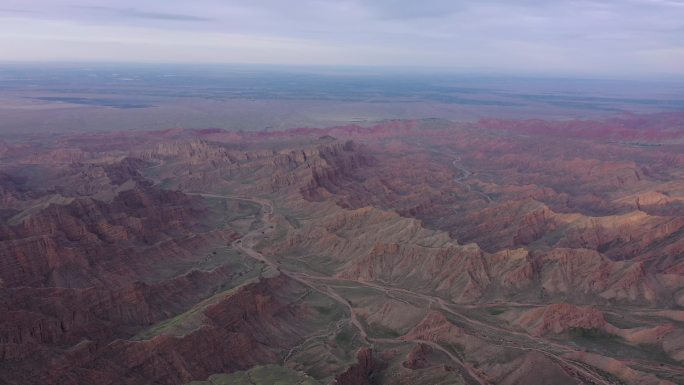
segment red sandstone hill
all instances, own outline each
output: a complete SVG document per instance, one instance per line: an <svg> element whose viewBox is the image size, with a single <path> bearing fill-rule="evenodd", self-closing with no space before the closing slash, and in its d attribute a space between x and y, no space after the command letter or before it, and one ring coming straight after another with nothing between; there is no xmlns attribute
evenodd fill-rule
<svg viewBox="0 0 684 385"><path fill-rule="evenodd" d="M211 129L66 135L1 143L0 159L0 384L141 384L230 383L246 377L258 384L278 380L316 384L409 384L684 383L684 331L681 326L684 298L684 195L681 114L627 116L601 121L487 121L459 125L438 121L387 121L371 127L352 126L249 133Z"/></svg>
<svg viewBox="0 0 684 385"><path fill-rule="evenodd" d="M100 284L119 285L152 273L145 272L156 263L152 252L141 252L167 240L190 235L190 231L201 226L197 218L202 214L200 207L193 208L191 202L199 198L187 197L182 193L143 187L120 192L108 203L90 198L77 198L63 204L50 204L46 207L24 217L14 218L0 228L0 277L4 287L27 286L87 287ZM176 254L183 253L179 249Z"/></svg>

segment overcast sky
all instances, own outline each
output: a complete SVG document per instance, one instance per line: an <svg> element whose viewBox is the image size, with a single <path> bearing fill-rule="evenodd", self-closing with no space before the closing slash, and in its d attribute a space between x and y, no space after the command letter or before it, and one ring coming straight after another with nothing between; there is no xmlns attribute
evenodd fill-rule
<svg viewBox="0 0 684 385"><path fill-rule="evenodd" d="M556 74L669 74L684 75L684 0L372 0L117 0L0 0L0 61L86 61L240 63L436 67L460 71L478 71Z"/></svg>

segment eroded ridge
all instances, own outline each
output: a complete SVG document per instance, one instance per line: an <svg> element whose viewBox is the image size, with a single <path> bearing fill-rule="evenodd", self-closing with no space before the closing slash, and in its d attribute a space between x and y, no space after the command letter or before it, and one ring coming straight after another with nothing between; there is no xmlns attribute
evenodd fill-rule
<svg viewBox="0 0 684 385"><path fill-rule="evenodd" d="M590 122L490 121L468 124L428 121L393 121L370 127L351 126L263 133L240 133L218 130L63 135L58 138L18 138L0 147L0 286L3 310L0 316L0 383L55 384L231 383L268 384L277 380L305 384L663 384L684 382L684 237L684 189L681 121L667 114Z"/></svg>

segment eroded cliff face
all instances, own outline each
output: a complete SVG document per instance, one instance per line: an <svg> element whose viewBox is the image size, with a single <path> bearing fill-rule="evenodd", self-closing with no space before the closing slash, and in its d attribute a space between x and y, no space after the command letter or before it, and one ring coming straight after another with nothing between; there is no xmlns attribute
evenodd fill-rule
<svg viewBox="0 0 684 385"><path fill-rule="evenodd" d="M3 298L2 305L3 311L0 322L2 333L0 337L3 349L2 358L8 362L28 358L38 353L49 354L50 350L66 346L74 346L86 340L103 345L115 338L130 337L139 330L172 317L211 295L217 288L246 274L249 270L227 266L223 266L211 271L194 270L168 280L152 284L138 282L116 289L99 286L84 288L44 288L22 287L2 289Z"/></svg>
<svg viewBox="0 0 684 385"><path fill-rule="evenodd" d="M54 345L54 351L37 351L30 357L3 357L8 362L14 362L18 369L38 364L44 359L52 356L41 370L32 372L12 371L6 379L22 383L85 384L96 382L105 384L153 382L167 384L176 384L207 377L212 374L250 368L256 364L278 363L278 356L309 334L314 327L318 314L306 305L291 301L289 296L303 294L306 290L284 276L280 275L246 285L235 290L214 296L191 317L185 316L163 324L167 329L153 328L130 340L101 337L81 325L74 325L84 334L67 355L56 355L60 341L36 341L37 346ZM173 311L169 308L161 309L157 308L142 319L119 319L115 317L108 319L113 324L125 324L132 330L140 330L141 325L153 325L163 317L159 310ZM156 290L154 295L163 297L169 306L177 298ZM62 322L62 328L69 330L71 326ZM144 299L132 302L139 306ZM104 333L109 329L99 326ZM82 312L95 316L94 312ZM128 318L136 314L127 313ZM41 333L50 332L42 328ZM119 337L127 335L120 332Z"/></svg>
<svg viewBox="0 0 684 385"><path fill-rule="evenodd" d="M199 217L204 214L201 204L191 202L197 199L178 192L161 190L144 186L138 186L128 190L119 192L110 203L91 198L76 198L64 204L50 204L46 207L11 220L0 228L0 277L3 287L30 286L37 287L88 287L100 284L115 286L132 282L148 274L153 276L152 266L160 262L162 248L171 253L163 263L171 263L189 252L174 244L174 239L187 237L201 228ZM229 238L233 235L229 231L219 236Z"/></svg>
<svg viewBox="0 0 684 385"><path fill-rule="evenodd" d="M483 251L474 244L460 245L450 239L446 233L424 229L418 221L374 209L364 208L324 217L292 231L293 235L269 252L276 254L284 252L305 253L309 250L315 251L310 257L314 260L321 254L334 256L335 265L328 262L338 278L389 284L425 293L435 293L457 303L466 303L503 298L540 302L570 298L587 303L604 303L615 301L648 304L667 304L674 293L665 276L649 269L641 261L615 261L591 249L558 248L531 251L521 248L490 254Z"/></svg>
<svg viewBox="0 0 684 385"><path fill-rule="evenodd" d="M216 130L168 130L151 133L83 134L50 141L3 144L0 153L0 356L0 382L36 384L174 384L247 380L261 385L283 378L312 384L595 383L676 383L684 381L684 332L679 324L684 318L684 219L684 179L677 114L596 122L489 121L460 125L436 121L391 121L370 127L357 126L251 133Z"/></svg>
<svg viewBox="0 0 684 385"><path fill-rule="evenodd" d="M170 143L161 143L155 150L136 152L136 157L160 164L171 163L175 171L171 174L161 174L160 179L169 181L175 186L185 190L219 189L228 187L227 179L244 181L242 188L245 193L276 193L281 190L293 187L299 188L303 194L311 199L322 199L330 194L325 188L333 188L339 179L350 179L353 169L373 163L373 157L352 141L341 141L318 138L317 143L300 149L284 149L240 150L219 142L203 140L187 140Z"/></svg>
<svg viewBox="0 0 684 385"><path fill-rule="evenodd" d="M350 367L344 372L336 376L332 384L337 385L371 385L373 373L379 368L379 365L374 358L372 350L368 348L362 348L357 354L357 362Z"/></svg>

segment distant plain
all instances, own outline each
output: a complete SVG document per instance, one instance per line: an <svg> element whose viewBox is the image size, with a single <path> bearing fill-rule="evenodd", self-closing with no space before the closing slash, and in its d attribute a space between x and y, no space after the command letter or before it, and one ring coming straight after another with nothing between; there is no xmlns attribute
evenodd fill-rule
<svg viewBox="0 0 684 385"><path fill-rule="evenodd" d="M44 66L0 64L0 133L142 130L177 128L218 128L250 131L376 123L388 119L413 119L436 118L457 121L476 121L483 118L524 119L533 118L558 120L603 118L628 113L649 113L684 109L684 82L662 79L653 81L515 77L435 73L376 69L324 69L218 66L168 66L49 65Z"/></svg>

